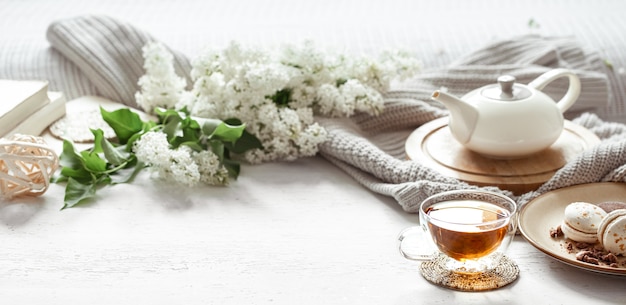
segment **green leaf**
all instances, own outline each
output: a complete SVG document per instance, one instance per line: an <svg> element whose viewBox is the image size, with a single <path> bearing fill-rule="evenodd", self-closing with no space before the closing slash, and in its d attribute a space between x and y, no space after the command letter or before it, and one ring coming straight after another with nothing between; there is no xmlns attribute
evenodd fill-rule
<svg viewBox="0 0 626 305"><path fill-rule="evenodd" d="M101 158L98 154L91 152L87 151L83 151L82 150L81 155L83 157L85 168L89 171L93 173L98 174L105 172L107 169L107 165L106 161Z"/></svg>
<svg viewBox="0 0 626 305"><path fill-rule="evenodd" d="M111 142L106 139L107 138L101 137L99 143L102 150L107 161L114 166L118 166L126 163L129 157L129 153L124 153L116 148Z"/></svg>
<svg viewBox="0 0 626 305"><path fill-rule="evenodd" d="M60 171L61 175L65 177L74 179L83 183L87 183L91 181L96 180L95 179L90 172L83 168L78 169L74 169L69 167L62 167ZM58 181L62 181L64 180L59 178Z"/></svg>
<svg viewBox="0 0 626 305"><path fill-rule="evenodd" d="M137 113L134 112L127 108L123 108L110 112L101 107L100 110L102 117L107 124L114 130L120 144L126 144L131 137L135 134L142 131L143 122Z"/></svg>
<svg viewBox="0 0 626 305"><path fill-rule="evenodd" d="M196 142L184 142L179 145L184 145L189 147L193 150L197 152L199 152L206 149L198 143Z"/></svg>
<svg viewBox="0 0 626 305"><path fill-rule="evenodd" d="M168 139L171 139L175 137L179 129L179 125L182 120L183 119L179 116L169 116L164 122L163 128L162 131L166 134Z"/></svg>
<svg viewBox="0 0 626 305"><path fill-rule="evenodd" d="M202 133L206 135L211 135L222 122L222 121L215 119L200 118L196 118L196 120L202 127Z"/></svg>
<svg viewBox="0 0 626 305"><path fill-rule="evenodd" d="M212 152L216 155L217 155L219 161L222 162L223 162L225 153L224 143L218 141L213 140L209 142L209 146L210 146Z"/></svg>
<svg viewBox="0 0 626 305"><path fill-rule="evenodd" d="M255 136L244 129L240 137L233 143L225 143L226 148L234 153L238 154L242 154L249 150L254 149L263 149L262 142ZM240 120L233 118L225 120L224 119L224 123L231 125L241 125L242 123Z"/></svg>
<svg viewBox="0 0 626 305"><path fill-rule="evenodd" d="M83 184L74 179L69 178L65 190L64 205L60 210L73 207L87 199L95 196L96 190L96 184Z"/></svg>
<svg viewBox="0 0 626 305"><path fill-rule="evenodd" d="M53 183L61 183L66 182L68 181L68 177L60 174L60 170L59 172L55 173L53 177L51 177L50 182Z"/></svg>
<svg viewBox="0 0 626 305"><path fill-rule="evenodd" d="M200 141L199 138L199 131L200 130L188 127L182 130L182 136L178 136L173 138L170 142L173 148L177 148L184 143L197 143Z"/></svg>
<svg viewBox="0 0 626 305"><path fill-rule="evenodd" d="M61 172L60 170L62 176L70 177L82 181L88 181L92 180L92 176L90 172L86 167L82 156L76 152L73 145L70 141L64 140L63 143L63 150L59 158L59 163L61 166Z"/></svg>
<svg viewBox="0 0 626 305"><path fill-rule="evenodd" d="M132 169L130 168L117 171L116 172L115 174L110 176L111 180L111 184L115 184L126 183L132 182L134 179L141 171L145 166L144 164L136 164Z"/></svg>
<svg viewBox="0 0 626 305"><path fill-rule="evenodd" d="M182 117L184 117L180 115L182 114L186 115L188 112L181 111L177 111L173 109L155 108L155 112L157 115L160 124L166 124L171 120L177 117L178 121L182 120Z"/></svg>
<svg viewBox="0 0 626 305"><path fill-rule="evenodd" d="M103 130L99 129L95 130L94 129L90 129L92 133L94 136L94 146L91 151L92 151L96 153L100 153L104 151L103 150L101 144L102 139L105 139Z"/></svg>
<svg viewBox="0 0 626 305"><path fill-rule="evenodd" d="M144 130L142 132L134 134L128 141L126 144L126 148L123 150L129 153L133 150L133 144L146 132L145 127Z"/></svg>
<svg viewBox="0 0 626 305"><path fill-rule="evenodd" d="M240 164L237 162L229 159L225 159L223 163L224 166L227 170L229 174L229 176L233 177L235 179L239 176L240 172Z"/></svg>
<svg viewBox="0 0 626 305"><path fill-rule="evenodd" d="M71 142L64 140L63 151L60 157L62 168L51 180L58 183L65 182L66 186L63 209L73 207L95 196L98 186L131 182L146 165L138 161L132 150L135 141L149 131L164 132L173 150L181 145L187 146L196 151L210 150L217 155L221 164L227 169L229 176L237 178L241 169L238 162L230 158L231 152L241 153L253 148L262 148L261 142L256 137L245 130L246 125L237 119L231 119L224 121L214 119L192 118L186 108L179 111L158 109L156 111L160 122L148 121L143 123L137 114L127 109L121 109L111 112L100 108L102 116L115 132L118 138L118 143L107 140L102 129L92 130L95 140L94 146L88 150L77 152Z"/></svg>
<svg viewBox="0 0 626 305"><path fill-rule="evenodd" d="M231 125L224 123L219 124L214 131L210 136L211 139L218 139L225 142L229 142L233 143L237 141L241 137L243 132L245 129L245 125Z"/></svg>
<svg viewBox="0 0 626 305"><path fill-rule="evenodd" d="M189 128L200 131L201 127L199 123L194 119L188 116L183 120L183 124L182 128Z"/></svg>
<svg viewBox="0 0 626 305"><path fill-rule="evenodd" d="M72 143L67 140L63 140L63 148L62 153L59 158L60 158L60 165L66 167L74 169L82 168L83 166L82 157L78 154L76 152Z"/></svg>
<svg viewBox="0 0 626 305"><path fill-rule="evenodd" d="M276 104L279 106L287 106L290 100L291 94L291 90L289 89L283 89L279 91L278 91L273 95L269 98Z"/></svg>
<svg viewBox="0 0 626 305"><path fill-rule="evenodd" d="M238 154L242 154L249 150L254 149L263 149L262 143L257 137L250 133L246 131L244 131L239 139L234 143L225 143L227 148L234 153Z"/></svg>

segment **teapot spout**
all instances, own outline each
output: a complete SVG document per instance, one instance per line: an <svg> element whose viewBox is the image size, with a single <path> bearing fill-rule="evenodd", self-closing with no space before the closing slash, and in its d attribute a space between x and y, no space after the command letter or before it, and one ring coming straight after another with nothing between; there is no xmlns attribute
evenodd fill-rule
<svg viewBox="0 0 626 305"><path fill-rule="evenodd" d="M450 114L449 119L449 127L452 134L462 145L468 143L474 131L479 115L478 110L470 104L456 97L438 90L433 92L431 98L436 101L440 102L448 109Z"/></svg>

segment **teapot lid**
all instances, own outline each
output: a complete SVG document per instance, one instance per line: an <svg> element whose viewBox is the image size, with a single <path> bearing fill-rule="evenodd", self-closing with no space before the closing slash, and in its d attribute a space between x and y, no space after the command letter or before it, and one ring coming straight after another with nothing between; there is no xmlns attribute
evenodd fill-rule
<svg viewBox="0 0 626 305"><path fill-rule="evenodd" d="M489 85L485 87L481 91L481 95L490 99L504 101L514 101L521 100L527 98L531 95L531 91L525 86L515 83L516 79L514 76L508 75L503 75L497 78L498 84Z"/></svg>

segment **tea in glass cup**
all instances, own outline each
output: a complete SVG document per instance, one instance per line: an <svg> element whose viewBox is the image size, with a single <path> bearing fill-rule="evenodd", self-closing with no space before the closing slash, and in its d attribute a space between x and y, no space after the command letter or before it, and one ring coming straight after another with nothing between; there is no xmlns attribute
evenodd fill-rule
<svg viewBox="0 0 626 305"><path fill-rule="evenodd" d="M481 273L491 270L499 263L515 234L516 226L516 203L511 199L498 193L476 190L461 190L440 193L429 197L421 203L419 211L420 226L406 229L400 234L400 252L408 259L421 261L440 260L444 269L457 273Z"/></svg>

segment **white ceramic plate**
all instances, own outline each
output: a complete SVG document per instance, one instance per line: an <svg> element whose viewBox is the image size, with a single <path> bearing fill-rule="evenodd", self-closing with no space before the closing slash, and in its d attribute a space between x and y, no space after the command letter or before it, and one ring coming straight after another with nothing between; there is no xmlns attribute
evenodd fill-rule
<svg viewBox="0 0 626 305"><path fill-rule="evenodd" d="M575 253L570 253L566 248L566 241L563 237L557 238L552 238L549 233L552 228L556 228L562 222L564 209L568 204L577 201L582 201L596 204L606 201L619 201L626 202L626 183L595 183L585 184L559 189L542 195L527 203L520 212L519 219L519 229L524 238L535 247L549 256L567 264L587 270L602 273L626 276L626 267L613 268L606 266L595 265L576 260ZM626 257L619 257L620 266L624 266Z"/></svg>

